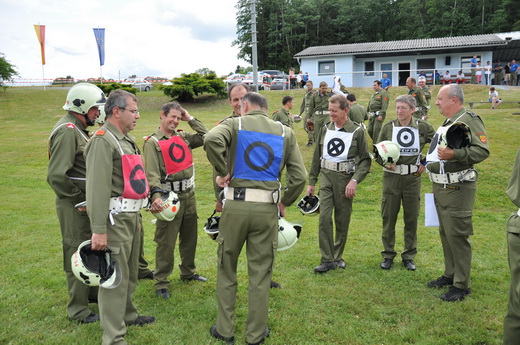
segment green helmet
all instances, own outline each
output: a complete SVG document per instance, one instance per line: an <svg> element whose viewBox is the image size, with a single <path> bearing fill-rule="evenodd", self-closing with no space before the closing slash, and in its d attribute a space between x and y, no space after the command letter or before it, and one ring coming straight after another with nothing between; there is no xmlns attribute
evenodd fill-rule
<svg viewBox="0 0 520 345"><path fill-rule="evenodd" d="M382 165L385 166L390 165L395 163L399 160L400 154L400 147L398 144L391 141L382 141L374 145L374 154L375 158L381 157L382 161Z"/></svg>
<svg viewBox="0 0 520 345"><path fill-rule="evenodd" d="M81 114L86 115L90 109L94 106L98 106L102 105L106 102L106 98L102 90L98 87L92 84L88 83L80 83L73 86L69 91L67 95L65 105L64 103L63 109L69 111Z"/></svg>
<svg viewBox="0 0 520 345"><path fill-rule="evenodd" d="M291 223L284 219L285 218L280 217L278 223L278 236L277 251L282 251L291 248L297 241L300 235L302 229L302 225L296 224Z"/></svg>

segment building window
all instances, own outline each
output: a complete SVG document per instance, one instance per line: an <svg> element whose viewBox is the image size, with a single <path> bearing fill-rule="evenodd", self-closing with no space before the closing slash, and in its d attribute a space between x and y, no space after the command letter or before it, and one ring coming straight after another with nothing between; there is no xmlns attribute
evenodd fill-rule
<svg viewBox="0 0 520 345"><path fill-rule="evenodd" d="M383 74L387 74L387 78L392 79L393 75L392 70L392 63L382 63L380 66L381 71L381 75L380 79L384 78L383 77Z"/></svg>
<svg viewBox="0 0 520 345"><path fill-rule="evenodd" d="M335 61L322 61L318 62L318 75L333 75L335 72Z"/></svg>
<svg viewBox="0 0 520 345"><path fill-rule="evenodd" d="M374 61L365 61L364 66L366 67L364 68L365 72L364 75L367 76L374 76Z"/></svg>

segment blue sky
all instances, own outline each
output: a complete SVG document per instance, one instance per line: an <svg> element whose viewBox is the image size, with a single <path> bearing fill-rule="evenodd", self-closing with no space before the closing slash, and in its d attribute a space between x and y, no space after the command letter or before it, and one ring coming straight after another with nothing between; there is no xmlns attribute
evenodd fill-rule
<svg viewBox="0 0 520 345"><path fill-rule="evenodd" d="M0 23L0 51L11 64L15 65L22 78L41 78L44 71L46 80L70 75L76 78L98 77L102 73L105 78L125 78L134 74L138 76L158 76L170 78L206 67L222 75L233 72L237 65L246 66L250 64L237 59L238 48L230 46L236 36L236 0L198 0L194 1L172 0L20 0L0 0L2 19ZM96 42L92 28L105 28L105 64L100 71ZM33 24L46 25L46 64L42 72L39 44Z"/></svg>

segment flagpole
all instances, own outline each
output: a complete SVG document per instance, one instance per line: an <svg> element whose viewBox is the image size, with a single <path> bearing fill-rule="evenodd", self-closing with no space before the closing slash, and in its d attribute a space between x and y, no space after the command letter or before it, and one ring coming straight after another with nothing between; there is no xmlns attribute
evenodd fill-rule
<svg viewBox="0 0 520 345"><path fill-rule="evenodd" d="M42 63L42 71L43 81L43 85L44 91L46 90L45 81L44 65Z"/></svg>

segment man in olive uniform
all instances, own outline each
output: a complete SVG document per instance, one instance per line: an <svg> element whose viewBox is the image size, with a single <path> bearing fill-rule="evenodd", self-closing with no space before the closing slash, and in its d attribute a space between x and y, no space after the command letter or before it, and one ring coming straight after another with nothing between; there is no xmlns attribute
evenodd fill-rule
<svg viewBox="0 0 520 345"><path fill-rule="evenodd" d="M246 331L246 340L248 344L261 344L270 333L267 327L268 313L268 300L277 235L278 215L285 216L285 208L290 205L297 199L305 184L306 172L293 130L269 119L266 113L268 107L266 99L257 93L248 93L242 98L242 117L229 119L212 129L205 137L204 145L208 159L219 173L215 181L225 190L225 203L219 225L218 274L217 289L218 313L216 325L210 328L211 336L234 344L234 333L235 327L234 316L237 288L237 261L243 246L247 242L246 250L249 276L249 304ZM286 172L286 187L281 189L281 173L284 168Z"/></svg>
<svg viewBox="0 0 520 345"><path fill-rule="evenodd" d="M418 80L418 86L423 92L425 96L426 102L426 110L423 114L422 118L423 120L427 120L427 114L430 108L430 101L432 96L431 92L431 88L426 84L426 78L424 77L419 77Z"/></svg>
<svg viewBox="0 0 520 345"><path fill-rule="evenodd" d="M368 104L367 109L369 117L368 133L372 140L372 142L376 142L378 138L383 122L386 116L386 113L389 101L389 97L387 91L382 88L382 82L376 79L373 83L373 88L375 92L371 97Z"/></svg>
<svg viewBox="0 0 520 345"><path fill-rule="evenodd" d="M400 146L400 157L398 161L384 167L382 199L382 218L383 222L382 241L384 249L381 253L383 257L383 261L380 266L383 269L390 269L397 254L394 248L395 244L395 226L402 203L404 226L404 250L401 254L403 265L409 270L415 271L416 267L413 260L417 252L417 228L420 205L421 175L425 168L421 161L421 153L426 143L430 143L436 131L425 121L413 118L412 114L415 110L416 100L410 95L401 95L396 98L395 102L396 106L397 118L388 122L383 126L377 142L386 141L391 141ZM384 165L379 155L376 160L379 164Z"/></svg>
<svg viewBox="0 0 520 345"><path fill-rule="evenodd" d="M304 112L305 112L305 119L309 118L308 117L307 115L309 112L310 100L315 93L316 93L313 89L313 82L309 79L306 83L306 88L307 86L306 92L301 105L299 114L301 117ZM308 128L306 119L303 121L303 127L304 129L307 133L308 137L308 141L307 146L311 146L313 144L314 132Z"/></svg>
<svg viewBox="0 0 520 345"><path fill-rule="evenodd" d="M408 77L406 81L406 85L409 89L408 94L413 96L416 100L417 103L416 110L413 115L416 118L421 119L425 113L427 115L427 107L426 98L423 91L416 85L416 79L412 77Z"/></svg>
<svg viewBox="0 0 520 345"><path fill-rule="evenodd" d="M520 338L520 298L519 294L520 288L520 209L511 214L506 224L507 232L508 253L509 265L511 276L511 280L509 293L508 310L504 322L504 345L517 345ZM507 195L516 207L520 207L520 150L519 148L516 158L512 173L506 192Z"/></svg>
<svg viewBox="0 0 520 345"><path fill-rule="evenodd" d="M203 145L203 139L207 131L206 127L198 120L193 117L176 102L170 102L163 105L160 114L160 127L150 136L145 139L143 150L146 175L150 186L152 203L150 208L151 212L156 213L162 211L162 191L175 192L179 198L180 206L175 218L171 221L156 220L155 240L157 244L156 253L156 270L154 276L156 280L155 288L157 296L164 298L170 298L169 288L170 284L168 277L172 274L174 263L174 250L177 237L179 235L179 249L181 260L179 267L181 280L188 281L207 281L207 279L195 273L195 257L197 242L197 219L196 202L194 188L194 171L192 150ZM197 133L188 133L177 128L181 120L186 122Z"/></svg>
<svg viewBox="0 0 520 345"><path fill-rule="evenodd" d="M103 333L102 344L127 344L125 340L126 326L147 324L155 321L154 316L139 316L131 298L138 281L138 266L140 246L140 209L147 204L148 186L139 149L134 139L128 133L133 130L140 116L135 95L122 90L116 90L111 92L105 105L106 121L103 127L97 131L85 149L85 155L87 171L86 192L87 210L90 218L92 233L92 250L110 249L112 258L118 266L118 274L121 278L121 283L113 289L100 288L98 298L101 322Z"/></svg>
<svg viewBox="0 0 520 345"><path fill-rule="evenodd" d="M105 96L99 88L92 84L81 83L74 86L69 90L63 109L69 112L56 123L49 139L49 161L47 181L56 194L56 209L60 225L62 237L63 267L66 274L69 299L67 310L68 318L83 323L89 323L99 321L99 315L93 313L88 306L89 294L92 299L97 299L97 288L92 288L84 284L73 275L71 264L71 257L81 243L91 238L90 222L86 212L86 207L75 208L75 205L85 201L85 183L86 169L83 154L84 149L90 137L86 127L94 125L99 113L98 106L105 103Z"/></svg>
<svg viewBox="0 0 520 345"><path fill-rule="evenodd" d="M291 96L284 96L282 100L282 108L275 112L272 116L273 121L278 121L287 126L291 128L293 128L293 121L292 116L289 111L293 108L294 104L294 98Z"/></svg>
<svg viewBox="0 0 520 345"><path fill-rule="evenodd" d="M352 208L352 203L356 193L357 185L367 176L371 164L365 132L361 127L351 121L347 116L348 106L346 98L341 95L335 95L329 99L329 106L330 122L318 129L318 139L311 165L307 195L314 195L317 178L321 176L319 196L320 200L319 227L319 242L321 254L321 264L313 269L318 273L324 273L337 267L345 269L346 265L342 256L346 244ZM337 234L333 235L332 217L333 211Z"/></svg>
<svg viewBox="0 0 520 345"><path fill-rule="evenodd" d="M464 96L461 85L443 85L438 94L436 103L440 112L446 119L435 135L439 136L455 123L462 122L469 127L471 137L469 146L453 149L444 145L436 145L436 137L432 140L427 157L428 163L427 168L430 179L433 183L433 190L435 203L440 225L439 229L444 254L445 268L443 276L428 283L428 287L438 287L451 286L448 292L439 297L445 301L459 301L471 293L471 285L470 276L472 249L469 238L473 234L472 215L476 192L476 184L477 174L473 166L489 157L489 148L484 124L480 117L464 108Z"/></svg>
<svg viewBox="0 0 520 345"><path fill-rule="evenodd" d="M328 99L331 97L331 93L327 92L328 86L326 82L322 81L319 85L319 91L313 95L310 99L308 111L306 115L306 122L309 123L309 122L314 123L314 142L316 142L317 134L324 125L325 123L329 121Z"/></svg>
<svg viewBox="0 0 520 345"><path fill-rule="evenodd" d="M349 93L346 97L349 107L348 114L348 118L355 123L361 125L365 128L364 123L364 121L368 120L368 115L367 111L364 107L357 103L355 94Z"/></svg>

